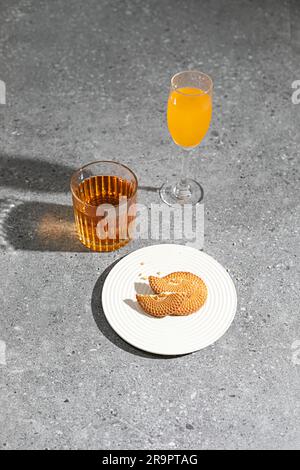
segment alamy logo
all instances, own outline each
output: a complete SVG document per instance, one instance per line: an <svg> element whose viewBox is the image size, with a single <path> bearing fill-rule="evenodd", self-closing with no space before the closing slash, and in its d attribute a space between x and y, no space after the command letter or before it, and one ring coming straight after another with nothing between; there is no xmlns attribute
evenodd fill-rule
<svg viewBox="0 0 300 470"><path fill-rule="evenodd" d="M6 88L5 81L4 83L1 79L0 82L0 105L3 104L5 105L6 103Z"/></svg>
<svg viewBox="0 0 300 470"><path fill-rule="evenodd" d="M300 340L295 340L297 341L294 341L291 347L292 350L294 351L292 355L292 363L295 365L300 365Z"/></svg>
<svg viewBox="0 0 300 470"><path fill-rule="evenodd" d="M117 207L111 204L101 204L97 207L96 214L99 219L96 229L96 233L99 240L114 239L118 237L125 240L132 238L146 240L184 240L187 245L198 249L202 249L204 244L204 204L199 204L194 206L190 204L175 204L171 207L164 204L156 204L152 203L149 210L148 206L141 204L133 204L129 205L126 196L122 196Z"/></svg>
<svg viewBox="0 0 300 470"><path fill-rule="evenodd" d="M6 365L6 343L2 340L0 340L0 365Z"/></svg>
<svg viewBox="0 0 300 470"><path fill-rule="evenodd" d="M292 93L292 103L295 104L300 104L300 80L295 80L292 84L292 88L296 90Z"/></svg>

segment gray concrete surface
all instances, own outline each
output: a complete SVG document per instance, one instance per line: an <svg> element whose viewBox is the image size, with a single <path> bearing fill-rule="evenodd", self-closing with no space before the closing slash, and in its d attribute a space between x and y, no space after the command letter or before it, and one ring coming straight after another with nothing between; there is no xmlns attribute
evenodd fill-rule
<svg viewBox="0 0 300 470"><path fill-rule="evenodd" d="M292 105L292 82L300 78L299 1L257 1L104 0L68 1L0 0L0 79L7 83L6 105L0 105L0 233L1 237L0 382L0 448L167 449L294 449L300 447L299 410L300 337L299 320L299 281L298 272L300 105ZM144 190L139 191L139 200L148 204L159 201L157 193L146 189L158 187L180 164L179 152L171 142L165 123L165 110L170 76L179 70L198 67L211 75L215 82L214 115L210 132L190 163L190 171L205 185L205 251L216 258L230 271L238 290L239 304L236 319L227 334L213 346L192 355L169 359L142 354L119 339L109 328L101 315L99 296L104 272L116 259L149 242L136 242L112 254L92 254L81 248L72 235L72 215L68 181L73 169L98 157L118 159L134 169ZM56 225L39 232L40 222L59 216L64 232L61 237Z"/></svg>

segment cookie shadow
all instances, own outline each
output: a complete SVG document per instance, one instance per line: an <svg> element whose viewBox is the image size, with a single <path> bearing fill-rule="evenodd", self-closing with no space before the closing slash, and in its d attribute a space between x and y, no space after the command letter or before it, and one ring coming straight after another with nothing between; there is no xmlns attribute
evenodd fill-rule
<svg viewBox="0 0 300 470"><path fill-rule="evenodd" d="M145 282L135 282L134 286L136 294L148 295L154 293L149 285ZM137 300L130 299L126 299L125 298L124 303L137 312L142 315L153 318L152 316L148 314L144 311L142 309L138 303ZM164 317L156 317L157 322L158 321L160 320Z"/></svg>
<svg viewBox="0 0 300 470"><path fill-rule="evenodd" d="M138 302L131 299L125 299L124 302L127 305L132 309L136 311L141 314L143 314L144 313L139 306Z"/></svg>

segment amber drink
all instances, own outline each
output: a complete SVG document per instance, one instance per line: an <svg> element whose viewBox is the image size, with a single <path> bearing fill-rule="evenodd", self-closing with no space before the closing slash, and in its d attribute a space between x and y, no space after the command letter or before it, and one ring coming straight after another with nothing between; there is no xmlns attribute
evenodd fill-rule
<svg viewBox="0 0 300 470"><path fill-rule="evenodd" d="M133 236L135 216L135 209L137 186L137 179L133 172L125 166L115 162L110 162L101 161L89 164L78 170L73 176L71 180L71 187L73 202L75 221L78 237L83 244L92 250L102 252L115 250L127 244Z"/></svg>

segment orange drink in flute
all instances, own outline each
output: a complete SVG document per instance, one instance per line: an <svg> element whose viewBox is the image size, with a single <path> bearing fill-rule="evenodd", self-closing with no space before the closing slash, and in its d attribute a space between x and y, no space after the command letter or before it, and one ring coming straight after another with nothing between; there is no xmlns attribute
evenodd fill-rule
<svg viewBox="0 0 300 470"><path fill-rule="evenodd" d="M205 93L200 89L192 87L183 87L171 92L169 97L167 115L168 127L171 135L175 143L180 146L186 148L193 148L199 145L208 131L212 114L212 101L211 96Z"/></svg>
<svg viewBox="0 0 300 470"><path fill-rule="evenodd" d="M212 114L212 93L213 83L209 76L198 71L188 71L176 74L171 81L171 88L168 100L167 111L167 121L169 131L174 142L180 147L186 150L192 149L198 146L206 135L210 125ZM196 204L202 200L203 196L203 188L199 183L187 177L186 174L182 174L180 181L172 183L168 182L162 186L160 193L162 198L168 205L181 204Z"/></svg>

